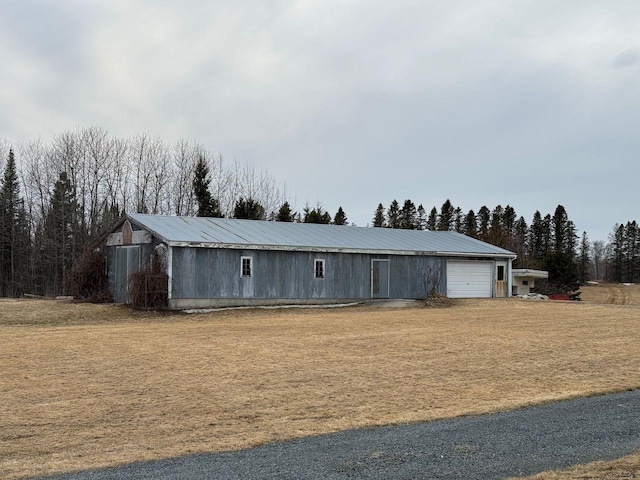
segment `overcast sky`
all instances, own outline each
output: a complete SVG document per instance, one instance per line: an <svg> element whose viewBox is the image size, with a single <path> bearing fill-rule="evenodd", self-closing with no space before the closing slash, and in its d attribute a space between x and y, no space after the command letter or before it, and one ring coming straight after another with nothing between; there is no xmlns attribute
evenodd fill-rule
<svg viewBox="0 0 640 480"><path fill-rule="evenodd" d="M162 1L62 1L0 0L0 136L14 142L45 139L78 126L99 126L122 138L145 132L169 142L182 138L193 139L229 159L256 164L286 185L298 208L321 201L332 215L342 205L350 221L363 226L370 222L377 204L409 198L429 210L449 199L464 210L510 204L530 223L535 210L552 214L557 204L564 205L580 232L587 230L591 240L606 239L614 223L640 219L640 3L636 0L386 1L218 1L202 0Z"/></svg>

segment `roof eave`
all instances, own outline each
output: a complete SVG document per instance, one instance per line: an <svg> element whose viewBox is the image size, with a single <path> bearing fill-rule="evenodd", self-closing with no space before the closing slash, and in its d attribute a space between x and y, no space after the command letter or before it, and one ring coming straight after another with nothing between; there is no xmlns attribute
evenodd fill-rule
<svg viewBox="0 0 640 480"><path fill-rule="evenodd" d="M519 277L542 278L548 278L549 276L548 271L535 270L527 269L514 269L513 274L514 277Z"/></svg>
<svg viewBox="0 0 640 480"><path fill-rule="evenodd" d="M223 249L248 250L279 251L316 252L336 253L394 255L423 256L458 257L497 258L508 258L515 259L516 255L510 252L506 253L466 252L428 251L406 250L368 249L329 247L273 245L235 244L223 243L201 242L175 241L168 241L167 244L172 247L181 247Z"/></svg>

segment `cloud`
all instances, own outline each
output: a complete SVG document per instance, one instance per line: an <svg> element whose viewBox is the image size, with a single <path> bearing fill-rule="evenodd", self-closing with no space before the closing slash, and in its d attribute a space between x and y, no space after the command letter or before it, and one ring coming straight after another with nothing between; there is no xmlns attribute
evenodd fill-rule
<svg viewBox="0 0 640 480"><path fill-rule="evenodd" d="M623 68L632 67L640 64L640 47L636 47L627 49L615 57L613 63L616 68Z"/></svg>
<svg viewBox="0 0 640 480"><path fill-rule="evenodd" d="M0 133L15 141L50 136L77 125L100 125L116 135L128 136L143 130L168 141L192 137L230 158L257 163L285 183L301 204L321 200L332 213L342 204L352 222L367 224L377 204L408 198L432 207L449 198L465 210L510 203L528 220L537 208L551 210L563 202L580 228L593 230L596 238L604 236L613 219L594 220L592 195L615 198L608 206L633 204L631 178L638 173L636 153L640 147L634 127L640 100L636 68L638 61L636 2L618 0L606 5L598 1L429 1L331 1L215 2L192 0L183 2L115 0L107 3L10 1L0 21L0 53L7 67L0 70ZM618 213L631 219L638 213L623 207Z"/></svg>

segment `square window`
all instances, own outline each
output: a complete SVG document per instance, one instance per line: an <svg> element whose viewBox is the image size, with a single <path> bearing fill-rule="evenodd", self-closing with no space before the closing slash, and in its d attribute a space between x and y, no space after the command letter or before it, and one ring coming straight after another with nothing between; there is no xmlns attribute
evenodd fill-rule
<svg viewBox="0 0 640 480"><path fill-rule="evenodd" d="M244 277L251 277L252 275L252 257L241 257L241 276Z"/></svg>
<svg viewBox="0 0 640 480"><path fill-rule="evenodd" d="M522 280L522 285L524 286L528 286L529 283L528 280Z"/></svg>
<svg viewBox="0 0 640 480"><path fill-rule="evenodd" d="M314 278L325 278L325 267L324 263L325 263L324 259L316 259L315 262L314 274Z"/></svg>

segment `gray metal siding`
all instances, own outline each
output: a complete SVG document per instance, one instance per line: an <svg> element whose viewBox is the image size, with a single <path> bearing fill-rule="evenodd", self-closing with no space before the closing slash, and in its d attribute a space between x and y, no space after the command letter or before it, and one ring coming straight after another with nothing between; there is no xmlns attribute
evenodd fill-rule
<svg viewBox="0 0 640 480"><path fill-rule="evenodd" d="M331 253L220 249L173 247L172 284L172 299L179 299L349 299L371 299L371 259L383 257L390 259L390 298L424 298L427 291L427 279L430 273L440 275L437 283L442 294L445 285L445 259L436 257ZM252 278L241 278L240 261L243 256L252 257ZM315 259L325 259L325 279L314 278Z"/></svg>
<svg viewBox="0 0 640 480"><path fill-rule="evenodd" d="M153 251L153 246L149 244L139 244L141 245L119 246L115 246L103 247L103 252L107 260L107 277L109 289L114 298L114 301L118 303L130 303L128 288L128 278L123 278L123 267L126 267L127 272L130 274L138 271L138 264L140 271L149 269L151 255ZM134 255L124 255L122 254L129 249L137 251Z"/></svg>
<svg viewBox="0 0 640 480"><path fill-rule="evenodd" d="M390 298L415 298L413 299L425 298L432 288L438 293L443 294L446 292L446 284L445 280L446 270L446 260L441 257L437 257L419 256L415 257L409 256L390 256L391 260L390 265Z"/></svg>

